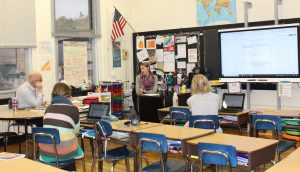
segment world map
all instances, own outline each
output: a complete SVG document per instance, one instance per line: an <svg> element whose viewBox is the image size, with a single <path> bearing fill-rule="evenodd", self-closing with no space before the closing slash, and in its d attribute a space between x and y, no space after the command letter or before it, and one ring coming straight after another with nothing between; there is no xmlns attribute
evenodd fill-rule
<svg viewBox="0 0 300 172"><path fill-rule="evenodd" d="M197 22L198 26L202 26L215 24L226 23L236 23L236 0L197 0Z"/></svg>

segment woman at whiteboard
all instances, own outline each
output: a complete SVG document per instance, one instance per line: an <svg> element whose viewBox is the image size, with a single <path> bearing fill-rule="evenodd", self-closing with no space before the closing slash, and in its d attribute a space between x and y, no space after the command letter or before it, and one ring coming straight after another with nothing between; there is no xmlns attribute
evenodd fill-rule
<svg viewBox="0 0 300 172"><path fill-rule="evenodd" d="M211 87L209 84L208 80L205 76L201 74L198 74L193 77L192 82L191 88L192 92L192 97L188 98L187 103L191 111L193 116L196 115L218 115L218 110L220 106L220 99L219 95L211 92ZM219 127L216 132L222 132L222 129ZM189 126L188 122L185 126Z"/></svg>
<svg viewBox="0 0 300 172"><path fill-rule="evenodd" d="M136 91L137 95L148 94L153 94L157 93L158 85L157 87L158 80L157 76L153 74L150 70L150 63L148 62L141 62L139 66L140 66L140 74L136 76Z"/></svg>

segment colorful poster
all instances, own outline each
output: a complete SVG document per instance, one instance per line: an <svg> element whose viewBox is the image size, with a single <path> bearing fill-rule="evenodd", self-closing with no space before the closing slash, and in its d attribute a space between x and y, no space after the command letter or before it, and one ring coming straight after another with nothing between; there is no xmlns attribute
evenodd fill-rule
<svg viewBox="0 0 300 172"><path fill-rule="evenodd" d="M144 36L137 36L136 39L136 48L137 50L141 50L145 48Z"/></svg>
<svg viewBox="0 0 300 172"><path fill-rule="evenodd" d="M168 35L164 36L164 38L163 47L164 51L173 51L175 50L174 41L174 36L172 35Z"/></svg>
<svg viewBox="0 0 300 172"><path fill-rule="evenodd" d="M146 48L149 49L156 49L156 43L155 39L148 39L150 40L146 40Z"/></svg>
<svg viewBox="0 0 300 172"><path fill-rule="evenodd" d="M38 50L40 57L40 66L41 64L40 70L43 71L50 71L51 69L51 45L49 41L42 41L40 42L39 42L38 46Z"/></svg>
<svg viewBox="0 0 300 172"><path fill-rule="evenodd" d="M114 68L119 67L121 67L121 47L120 42L113 42L112 48L113 56L113 66Z"/></svg>
<svg viewBox="0 0 300 172"><path fill-rule="evenodd" d="M197 0L197 22L198 26L203 26L217 24L221 24L236 23L237 16L236 13L236 0Z"/></svg>
<svg viewBox="0 0 300 172"><path fill-rule="evenodd" d="M41 69L41 71L50 71L51 69L51 56L49 55L40 55Z"/></svg>

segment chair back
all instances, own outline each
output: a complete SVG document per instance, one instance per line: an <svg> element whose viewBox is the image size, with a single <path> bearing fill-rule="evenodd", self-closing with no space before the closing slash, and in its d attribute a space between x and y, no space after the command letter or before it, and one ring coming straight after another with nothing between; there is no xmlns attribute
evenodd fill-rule
<svg viewBox="0 0 300 172"><path fill-rule="evenodd" d="M55 155L56 163L56 167L60 166L59 165L58 160L58 156L57 149L56 145L60 143L60 139L59 130L55 128L49 128L35 127L37 128L32 128L33 141L34 155L34 160L36 159L37 145L37 143L47 144L51 144L53 148Z"/></svg>
<svg viewBox="0 0 300 172"><path fill-rule="evenodd" d="M198 155L199 159L202 164L212 164L216 165L225 166L229 167L231 170L231 167L236 167L237 165L237 159L236 148L232 146L228 145L224 145L208 143L198 143L197 150Z"/></svg>
<svg viewBox="0 0 300 172"><path fill-rule="evenodd" d="M180 107L171 107L169 108L170 112L170 118L176 120L188 120L188 119L191 114L190 110L188 109L190 108Z"/></svg>
<svg viewBox="0 0 300 172"><path fill-rule="evenodd" d="M102 146L102 140L104 140L104 159L107 159L107 149L108 137L111 136L113 131L112 128L111 124L108 121L102 120L96 123L94 128L95 132L95 137L96 139L94 141L94 155L98 154L97 153L97 148L103 147Z"/></svg>
<svg viewBox="0 0 300 172"><path fill-rule="evenodd" d="M280 116L262 115L253 115L252 118L252 125L254 129L254 133L256 133L256 130L271 130L275 131L277 140L278 138L278 131L279 133L282 129L281 117Z"/></svg>
<svg viewBox="0 0 300 172"><path fill-rule="evenodd" d="M194 115L189 118L189 127L205 129L214 129L215 131L220 127L218 115L198 115L194 116Z"/></svg>
<svg viewBox="0 0 300 172"><path fill-rule="evenodd" d="M167 139L164 135L159 134L147 133L138 133L138 138L139 142L138 146L139 154L139 164L140 170L138 171L142 171L142 162L143 152L146 151L159 152L160 154L161 171L164 171L164 158L163 154L166 154L168 150Z"/></svg>

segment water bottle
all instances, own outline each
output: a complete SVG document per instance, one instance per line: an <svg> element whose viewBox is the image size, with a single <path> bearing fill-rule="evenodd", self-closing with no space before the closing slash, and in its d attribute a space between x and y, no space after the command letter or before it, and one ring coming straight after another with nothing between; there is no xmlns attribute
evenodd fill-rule
<svg viewBox="0 0 300 172"><path fill-rule="evenodd" d="M19 103L17 98L15 97L13 97L12 100L12 107L13 111L17 111L18 109Z"/></svg>
<svg viewBox="0 0 300 172"><path fill-rule="evenodd" d="M172 98L173 102L173 106L178 106L178 97L176 92L174 92L173 95L173 100Z"/></svg>

